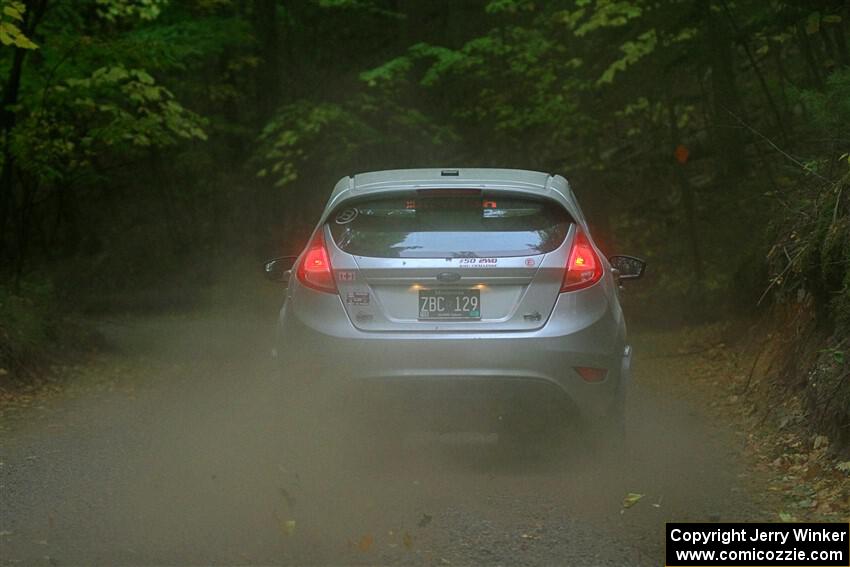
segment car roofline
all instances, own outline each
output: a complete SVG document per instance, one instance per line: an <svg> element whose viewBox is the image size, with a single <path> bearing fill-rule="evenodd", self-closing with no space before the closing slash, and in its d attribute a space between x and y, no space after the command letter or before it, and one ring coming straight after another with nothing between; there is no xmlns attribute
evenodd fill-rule
<svg viewBox="0 0 850 567"><path fill-rule="evenodd" d="M576 220L583 223L583 215L573 197L571 189L566 179L559 175L527 170L501 169L415 169L378 171L344 177L336 185L322 215L321 223L325 222L328 215L342 203L351 199L394 192L419 189L453 189L474 188L521 193L549 198L560 203ZM444 171L458 172L458 175L443 175Z"/></svg>

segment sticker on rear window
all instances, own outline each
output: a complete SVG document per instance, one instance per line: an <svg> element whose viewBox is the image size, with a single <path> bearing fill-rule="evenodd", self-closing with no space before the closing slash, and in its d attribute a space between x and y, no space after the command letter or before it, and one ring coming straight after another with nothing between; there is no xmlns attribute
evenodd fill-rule
<svg viewBox="0 0 850 567"><path fill-rule="evenodd" d="M350 208L342 211L337 214L335 221L337 224L342 225L352 222L359 215L358 209L354 208Z"/></svg>
<svg viewBox="0 0 850 567"><path fill-rule="evenodd" d="M356 291L352 292L348 292L346 298L346 303L353 305L369 305L370 301L370 296L369 292L359 292Z"/></svg>

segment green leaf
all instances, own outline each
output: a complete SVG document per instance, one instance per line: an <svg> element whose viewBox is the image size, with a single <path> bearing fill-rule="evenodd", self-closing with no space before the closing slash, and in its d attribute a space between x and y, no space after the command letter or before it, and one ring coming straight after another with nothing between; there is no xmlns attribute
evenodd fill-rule
<svg viewBox="0 0 850 567"><path fill-rule="evenodd" d="M624 509L630 508L634 506L637 502L641 500L644 496L643 494L635 493L628 493L623 500L622 505Z"/></svg>
<svg viewBox="0 0 850 567"><path fill-rule="evenodd" d="M16 21L22 22L25 9L24 3L20 2L11 2L3 7L3 14Z"/></svg>
<svg viewBox="0 0 850 567"><path fill-rule="evenodd" d="M14 23L6 21L0 21L0 42L4 45L25 49L37 49L38 45L25 36L21 30Z"/></svg>
<svg viewBox="0 0 850 567"><path fill-rule="evenodd" d="M805 30L808 35L812 35L819 32L820 26L820 12L813 12L807 17L805 25Z"/></svg>
<svg viewBox="0 0 850 567"><path fill-rule="evenodd" d="M603 73L597 82L597 84L611 83L618 72L624 71L654 51L657 44L657 35L655 29L650 29L642 34L634 41L629 41L623 44L619 49L625 54L622 58L612 63Z"/></svg>

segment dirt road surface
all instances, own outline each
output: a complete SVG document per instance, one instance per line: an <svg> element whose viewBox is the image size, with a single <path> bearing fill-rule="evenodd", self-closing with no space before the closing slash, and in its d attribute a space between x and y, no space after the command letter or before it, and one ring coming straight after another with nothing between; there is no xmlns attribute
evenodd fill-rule
<svg viewBox="0 0 850 567"><path fill-rule="evenodd" d="M112 349L78 372L73 384L59 393L2 409L0 436L0 565L170 564L662 565L665 521L731 521L764 518L751 492L752 479L737 455L741 442L734 432L708 419L699 399L681 395L687 364L656 355L650 342L637 350L636 375L628 406L629 445L617 458L597 459L576 447L554 455L505 455L489 436L416 434L391 453L353 451L343 443L317 446L310 432L287 427L287 403L275 381L275 364L270 354L273 343L273 313L259 318L253 311L200 312L193 315L131 318L101 323ZM622 507L628 492L644 495L633 507Z"/></svg>

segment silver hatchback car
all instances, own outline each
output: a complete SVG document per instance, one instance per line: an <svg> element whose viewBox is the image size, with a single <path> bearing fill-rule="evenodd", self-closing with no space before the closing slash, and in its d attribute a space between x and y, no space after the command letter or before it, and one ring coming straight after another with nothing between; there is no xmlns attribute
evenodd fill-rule
<svg viewBox="0 0 850 567"><path fill-rule="evenodd" d="M629 381L631 353L619 297L619 280L641 277L645 263L630 256L605 257L595 244L583 214L567 181L562 176L532 171L500 169L411 169L365 173L342 178L336 185L309 242L299 256L273 259L265 265L267 277L289 281L279 320L279 351L287 380L332 384L321 395L338 395L349 401L370 400L370 411L396 423L414 414L418 423L451 428L473 416L497 425L500 436L543 432L555 422L578 417L580 423L609 432L622 431L624 398Z"/></svg>

